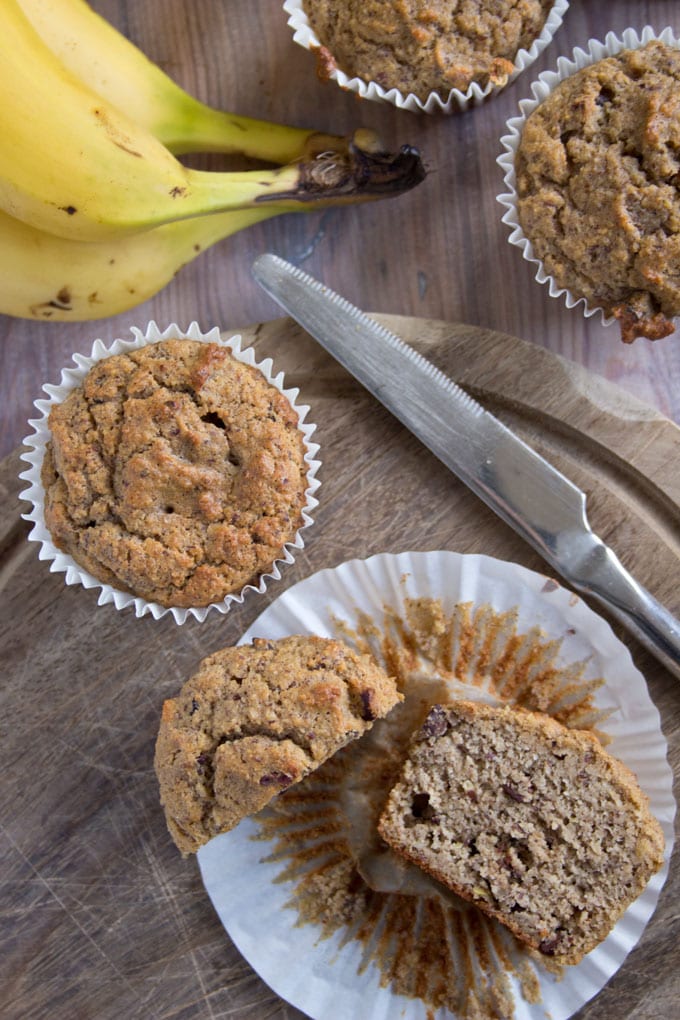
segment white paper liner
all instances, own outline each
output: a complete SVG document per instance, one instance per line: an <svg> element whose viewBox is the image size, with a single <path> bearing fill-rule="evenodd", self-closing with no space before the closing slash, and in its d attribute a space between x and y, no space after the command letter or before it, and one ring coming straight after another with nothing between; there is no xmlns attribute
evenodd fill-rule
<svg viewBox="0 0 680 1020"><path fill-rule="evenodd" d="M595 708L612 711L604 727L611 740L608 750L628 765L636 774L664 831L665 863L605 940L576 967L567 967L561 981L539 967L541 1002L533 1006L523 999L512 977L516 1020L566 1020L602 989L637 943L653 913L666 878L673 844L675 807L666 742L661 731L658 712L629 653L605 622L577 596L545 577L520 566L484 556L435 551L423 553L382 554L324 570L294 585L269 606L242 637L244 643L258 636L274 640L294 633L337 637L337 619L354 625L361 613L382 621L385 605L400 611L405 597L441 599L445 612L461 601L490 606L499 613L518 607L518 633L538 625L548 638L562 640L558 661L566 665L587 660L585 679L604 677L605 683L594 696ZM322 941L320 930L311 924L296 927L297 911L287 905L296 883L278 880L282 861L264 861L271 844L252 841L259 824L248 818L235 829L212 840L197 852L204 885L228 934L257 973L281 997L316 1020L346 1016L358 1020L422 1020L424 1004L381 987L379 970L371 964L361 973L362 947L356 940L342 945L339 933ZM453 1016L443 1008L433 1014L439 1020Z"/></svg>
<svg viewBox="0 0 680 1020"><path fill-rule="evenodd" d="M387 103L414 113L448 114L479 104L493 93L499 92L534 62L543 50L548 46L559 27L569 6L568 0L556 0L546 19L542 30L528 49L522 48L517 52L514 61L514 69L504 86L495 86L490 83L483 88L474 81L465 92L453 88L445 101L437 92L432 92L424 101L413 94L404 95L399 89L385 89L375 82L368 83L357 77L351 78L341 70L335 69L328 76L342 88L354 93L363 99ZM284 0L283 9L289 15L288 24L294 31L294 41L304 48L313 52L319 49L321 43L310 25L301 0Z"/></svg>
<svg viewBox="0 0 680 1020"><path fill-rule="evenodd" d="M34 432L23 440L29 451L20 454L31 466L19 475L30 485L19 494L33 505L31 511L21 516L35 524L28 536L29 540L40 543L39 559L50 561L50 572L65 572L65 584L81 584L84 588L100 587L98 605L113 603L118 611L133 605L137 618L149 614L158 619L170 613L177 624L183 624L190 616L202 622L212 609L225 615L234 603L242 603L247 593L253 591L264 593L270 580L280 580L280 565L294 563L293 551L305 547L301 531L313 523L312 512L319 504L314 495L320 484L316 476L321 463L316 457L320 446L310 440L317 426L304 423L310 406L296 404L299 388L284 389L284 372L274 375L272 358L257 363L253 347L242 348L239 334L223 339L217 326L204 333L194 321L185 332L174 323L161 331L155 322L151 321L144 332L134 326L131 330L134 338L130 340L116 339L108 346L100 339L95 340L89 357L78 354L72 355L76 368L63 368L59 385L45 384L42 388L50 399L38 399L33 403L42 416L28 421ZM307 466L306 502L302 512L303 523L293 539L285 544L280 557L273 564L271 570L259 577L257 585L247 584L240 592L227 595L223 601L200 607L166 607L122 591L100 581L54 545L44 520L44 492L40 477L45 447L50 437L48 418L51 408L64 400L69 392L80 385L93 364L109 356L128 352L171 337L218 344L229 349L237 360L258 369L269 383L287 399L297 414L305 448L304 460Z"/></svg>
<svg viewBox="0 0 680 1020"><path fill-rule="evenodd" d="M542 261L534 255L532 246L522 229L518 218L515 166L515 159L525 121L537 106L542 103L560 82L575 72L606 57L613 56L624 50L636 49L653 40L659 40L676 48L680 43L669 26L659 34L647 25L640 34L633 28L626 29L620 37L610 31L603 42L593 39L589 40L585 49L575 48L571 59L563 56L557 60L557 70L543 72L531 85L532 98L527 98L519 102L520 114L506 122L507 133L501 137L501 143L505 151L497 158L497 162L504 172L504 183L507 190L496 196L497 200L506 210L501 220L510 228L509 242L520 249L525 260L536 266L535 280L542 284L548 283L550 297L564 297L568 310L581 304L585 318L598 314L602 323L608 327L617 322L614 316L607 316L601 307L591 305L586 298L574 295L569 289L559 286L553 277L545 271Z"/></svg>

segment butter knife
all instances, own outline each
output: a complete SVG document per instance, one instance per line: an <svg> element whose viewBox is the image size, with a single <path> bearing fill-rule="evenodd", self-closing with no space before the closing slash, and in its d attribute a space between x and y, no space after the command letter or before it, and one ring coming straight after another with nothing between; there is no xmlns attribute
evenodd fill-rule
<svg viewBox="0 0 680 1020"><path fill-rule="evenodd" d="M680 624L623 566L613 551L592 531L586 513L586 496L580 489L466 393L462 388L406 343L317 280L277 256L264 253L253 263L253 276L263 289L498 515L515 530L572 586L598 600L674 675L680 679Z"/></svg>

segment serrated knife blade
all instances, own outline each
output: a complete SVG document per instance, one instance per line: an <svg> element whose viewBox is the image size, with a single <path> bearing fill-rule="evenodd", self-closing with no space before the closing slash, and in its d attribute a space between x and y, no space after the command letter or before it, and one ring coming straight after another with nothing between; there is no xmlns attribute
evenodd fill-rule
<svg viewBox="0 0 680 1020"><path fill-rule="evenodd" d="M320 282L274 254L264 254L253 265L253 277L275 301L311 335L482 500L525 539L571 586L597 599L676 676L680 678L680 622L628 573L612 550L592 531L586 514L586 494L412 347Z"/></svg>

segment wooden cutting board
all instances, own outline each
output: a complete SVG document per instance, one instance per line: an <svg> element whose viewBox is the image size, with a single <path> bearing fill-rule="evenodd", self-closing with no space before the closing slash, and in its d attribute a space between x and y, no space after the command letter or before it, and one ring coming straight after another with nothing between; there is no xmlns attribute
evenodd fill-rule
<svg viewBox="0 0 680 1020"><path fill-rule="evenodd" d="M151 765L161 701L175 694L203 656L237 640L263 608L289 585L319 569L378 552L437 549L482 552L549 573L541 559L481 503L294 323L285 319L241 330L244 339L286 373L286 383L299 387L321 446L320 504L304 550L265 595L252 597L228 615L177 627L169 617L157 622L97 605L97 592L67 586L40 561L21 513L18 451L0 464L2 502L0 584L3 675L1 824L3 896L0 954L5 1017L118 1020L122 1017L233 1017L243 1020L303 1017L280 1001L253 973L223 931L204 892L195 860L182 860L167 835ZM586 490L592 526L614 549L629 569L675 614L680 616L680 428L622 391L546 351L516 339L477 328L416 319L379 316ZM578 1015L591 1018L672 1016L680 993L680 963L675 918L680 879L673 865L658 908L637 949L601 994ZM673 767L680 757L680 688L670 675L614 623L646 678L661 716Z"/></svg>

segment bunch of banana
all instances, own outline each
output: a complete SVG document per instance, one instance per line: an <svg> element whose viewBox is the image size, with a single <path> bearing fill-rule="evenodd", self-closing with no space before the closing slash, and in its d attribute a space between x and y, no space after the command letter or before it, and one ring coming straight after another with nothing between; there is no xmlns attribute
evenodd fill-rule
<svg viewBox="0 0 680 1020"><path fill-rule="evenodd" d="M350 139L248 118L212 109L186 93L82 0L0 0L0 312L17 316L72 321L109 316L136 305L161 289L185 263L219 240L251 224L281 213L374 199L408 190L423 179L424 171L417 151L406 145L397 154L384 153L374 133L360 130ZM193 151L234 152L279 165L267 170L212 172L189 169L176 156Z"/></svg>

